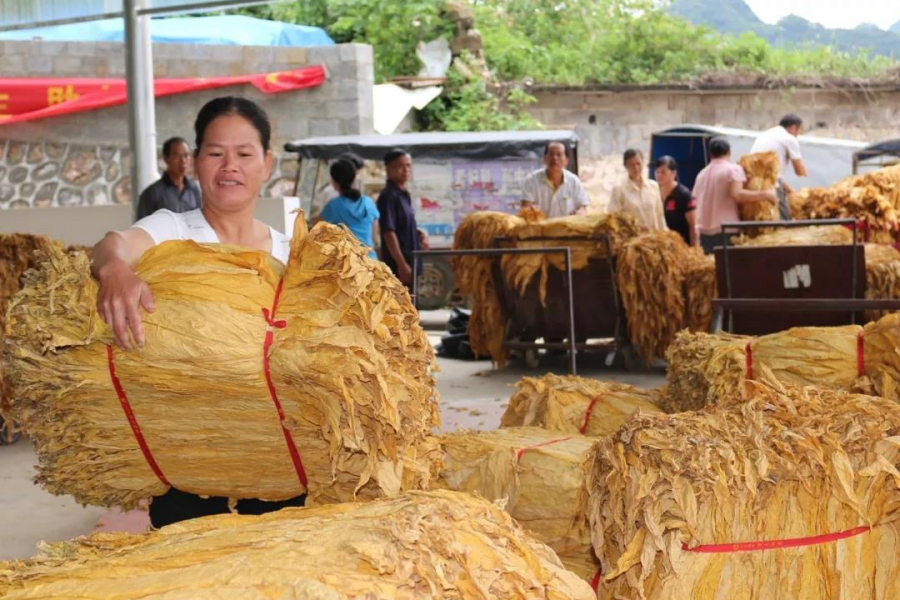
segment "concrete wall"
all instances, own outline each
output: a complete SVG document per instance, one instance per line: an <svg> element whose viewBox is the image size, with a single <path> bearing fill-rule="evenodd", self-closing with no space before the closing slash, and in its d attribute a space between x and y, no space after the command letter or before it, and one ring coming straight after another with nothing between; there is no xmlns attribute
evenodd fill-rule
<svg viewBox="0 0 900 600"><path fill-rule="evenodd" d="M726 126L760 130L774 126L785 113L797 113L806 120L806 134L866 141L876 141L897 136L896 124L900 115L900 91L876 91L857 88L853 89L735 90L650 90L636 91L574 90L566 91L540 90L533 92L539 101L530 107L530 112L548 128L576 128L582 140L578 155L594 159L622 152L632 146L648 152L652 132L686 123Z"/></svg>
<svg viewBox="0 0 900 600"><path fill-rule="evenodd" d="M193 140L193 122L199 108L209 99L226 94L240 94L262 103L273 123L273 147L277 156L276 168L263 194L281 197L290 191L298 167L293 157L281 155L284 142L310 136L372 133L373 54L370 45L354 44L308 48L287 48L154 44L154 71L157 78L204 77L264 73L321 64L326 67L330 78L320 87L268 96L248 84L156 99L158 142L177 135ZM0 209L31 206L94 205L129 202L130 178L127 124L127 108L121 106L22 123L0 126ZM99 43L34 41L30 42L0 42L0 73L9 77L125 77L123 44L110 42Z"/></svg>

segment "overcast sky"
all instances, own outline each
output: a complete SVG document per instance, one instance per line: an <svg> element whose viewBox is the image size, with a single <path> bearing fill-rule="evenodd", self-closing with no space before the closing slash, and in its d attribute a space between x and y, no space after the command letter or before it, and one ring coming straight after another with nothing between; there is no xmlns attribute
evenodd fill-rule
<svg viewBox="0 0 900 600"><path fill-rule="evenodd" d="M900 0L745 0L761 20L768 23L774 23L788 14L793 14L824 25L831 28L852 28L861 23L874 23L885 30L900 19Z"/></svg>

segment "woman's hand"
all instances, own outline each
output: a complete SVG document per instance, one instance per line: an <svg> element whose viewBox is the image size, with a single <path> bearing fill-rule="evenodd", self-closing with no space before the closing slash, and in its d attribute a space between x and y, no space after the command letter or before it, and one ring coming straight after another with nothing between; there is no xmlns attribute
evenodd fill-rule
<svg viewBox="0 0 900 600"><path fill-rule="evenodd" d="M97 276L99 283L97 306L100 317L113 329L117 345L126 350L133 350L132 338L139 347L144 345L145 338L140 311L141 306L148 312L154 312L154 299L147 283L140 279L128 265L120 261L107 265Z"/></svg>
<svg viewBox="0 0 900 600"><path fill-rule="evenodd" d="M128 334L129 328L137 346L143 346L145 339L139 309L141 305L149 312L153 311L154 301L148 285L135 274L133 267L143 253L154 245L153 240L147 232L141 229L134 228L119 232L109 232L93 249L92 274L99 284L97 307L100 317L113 328L117 343L122 349L133 350L132 339Z"/></svg>

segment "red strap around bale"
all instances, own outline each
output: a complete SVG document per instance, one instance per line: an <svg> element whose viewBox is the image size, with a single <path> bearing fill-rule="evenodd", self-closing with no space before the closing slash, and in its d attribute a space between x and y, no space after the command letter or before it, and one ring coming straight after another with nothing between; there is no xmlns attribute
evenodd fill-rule
<svg viewBox="0 0 900 600"><path fill-rule="evenodd" d="M116 374L115 370L114 355L112 346L107 345L107 351L108 365L111 382L140 449L146 461L159 480L164 484L171 487L170 483L166 478L154 458L144 437L119 379Z"/></svg>
<svg viewBox="0 0 900 600"><path fill-rule="evenodd" d="M516 456L516 462L518 463L521 459L524 453L529 450L558 443L572 439L570 435L569 437L551 440L544 442L521 448L517 451Z"/></svg>
<svg viewBox="0 0 900 600"><path fill-rule="evenodd" d="M308 479L299 453L289 430L285 424L285 414L279 399L271 376L269 351L274 339L274 328L286 328L286 320L275 320L275 315L282 290L283 280L280 280L277 287L271 311L265 308L261 309L268 325L263 348L263 365L265 378L269 392L278 414L281 427L291 459L299 480L303 487L307 488Z"/></svg>
<svg viewBox="0 0 900 600"><path fill-rule="evenodd" d="M598 591L599 584L602 577L602 565L597 570L590 583L591 587L595 592Z"/></svg>
<svg viewBox="0 0 900 600"><path fill-rule="evenodd" d="M587 430L592 411L596 403L600 400L600 396L596 394L592 399L587 408L584 416L583 423L579 429L579 432L584 435Z"/></svg>
<svg viewBox="0 0 900 600"><path fill-rule="evenodd" d="M752 380L753 378L753 362L752 349L751 342L748 342L745 347L746 363L746 378Z"/></svg>
<svg viewBox="0 0 900 600"><path fill-rule="evenodd" d="M858 377L862 377L865 373L864 343L864 330L859 330L857 337L857 365Z"/></svg>
<svg viewBox="0 0 900 600"><path fill-rule="evenodd" d="M732 543L726 544L702 545L693 547L689 547L684 543L681 550L699 553L726 553L791 548L822 544L849 538L869 531L870 527L862 526L845 531L809 537L794 538L779 540L774 540Z"/></svg>

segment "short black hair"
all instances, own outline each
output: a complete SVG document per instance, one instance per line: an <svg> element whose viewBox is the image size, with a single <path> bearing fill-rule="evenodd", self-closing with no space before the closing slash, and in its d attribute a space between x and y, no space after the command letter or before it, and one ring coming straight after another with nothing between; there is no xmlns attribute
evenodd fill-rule
<svg viewBox="0 0 900 600"><path fill-rule="evenodd" d="M384 155L383 160L385 166L389 166L396 160L404 156L408 156L410 154L402 149L396 148L389 151Z"/></svg>
<svg viewBox="0 0 900 600"><path fill-rule="evenodd" d="M548 155L551 147L556 144L561 145L563 149L566 156L568 156L569 152L568 146L564 141L558 140L553 140L546 143L544 149L543 155L546 156Z"/></svg>
<svg viewBox="0 0 900 600"><path fill-rule="evenodd" d="M709 141L708 148L710 154L713 158L717 158L725 156L729 154L731 150L729 142L724 137L714 137Z"/></svg>
<svg viewBox="0 0 900 600"><path fill-rule="evenodd" d="M340 155L336 160L342 160L347 162L353 165L356 170L362 169L364 163L360 157L355 154L347 152Z"/></svg>
<svg viewBox="0 0 900 600"><path fill-rule="evenodd" d="M655 163L655 167L658 168L662 166L666 166L669 170L673 171L677 171L678 167L677 162L673 156L665 155L658 158Z"/></svg>
<svg viewBox="0 0 900 600"><path fill-rule="evenodd" d="M196 141L195 152L199 152L203 142L205 132L211 122L220 116L239 115L248 121L258 132L263 150L267 152L270 148L271 132L271 123L264 109L256 103L246 98L234 96L225 96L216 98L206 103L199 112L194 125Z"/></svg>
<svg viewBox="0 0 900 600"><path fill-rule="evenodd" d="M168 139L163 143L162 150L162 156L167 157L170 155L173 145L180 143L184 143L190 151L190 147L188 143L184 138L175 136Z"/></svg>
<svg viewBox="0 0 900 600"><path fill-rule="evenodd" d="M633 148L628 148L623 154L623 164L627 164L628 160L629 160L635 156L640 156L643 160L643 155L641 151Z"/></svg>
<svg viewBox="0 0 900 600"><path fill-rule="evenodd" d="M795 114L787 114L780 119L779 125L786 129L793 126L802 126L803 122L802 118Z"/></svg>

